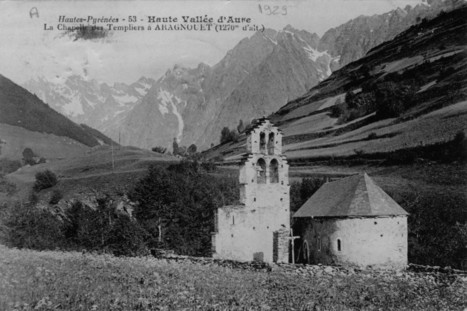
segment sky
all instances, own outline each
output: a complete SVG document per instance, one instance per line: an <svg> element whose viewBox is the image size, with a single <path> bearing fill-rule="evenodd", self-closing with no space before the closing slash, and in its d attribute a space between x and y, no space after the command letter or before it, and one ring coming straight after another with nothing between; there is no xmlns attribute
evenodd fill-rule
<svg viewBox="0 0 467 311"><path fill-rule="evenodd" d="M399 7L414 6L423 0L229 0L123 1L3 1L0 4L0 73L15 82L21 84L30 79L41 76L56 82L64 81L70 75L77 74L89 79L93 79L111 84L118 82L131 83L143 76L157 79L176 64L188 67L194 67L201 62L214 65L243 38L253 35L254 31L244 31L240 28L248 24L243 23L234 31L147 31L148 21L148 16L178 18L180 23L182 16L211 16L216 24L219 17L228 16L251 18L249 25L257 25L279 30L289 24L295 28L317 33L320 37L328 29L339 25L361 15L381 14ZM74 17L119 18L119 22L113 25L126 26L131 16L137 16L137 22L132 24L146 27L144 31L110 31L108 37L91 40L76 40L58 29L59 16ZM44 30L51 26L54 30ZM108 27L104 22L101 26Z"/></svg>

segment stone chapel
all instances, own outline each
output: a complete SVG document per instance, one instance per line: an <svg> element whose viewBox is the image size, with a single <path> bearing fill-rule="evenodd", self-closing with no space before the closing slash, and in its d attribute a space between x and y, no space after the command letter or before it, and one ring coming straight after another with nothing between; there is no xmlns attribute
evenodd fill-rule
<svg viewBox="0 0 467 311"><path fill-rule="evenodd" d="M302 242L302 246L298 255L303 263L333 265L346 265L362 267L388 268L403 269L407 266L408 236L407 218L408 213L400 206L386 193L366 174L359 174L324 184L293 216L298 225Z"/></svg>
<svg viewBox="0 0 467 311"><path fill-rule="evenodd" d="M282 153L282 135L279 129L273 126L268 119L262 118L247 132L247 140L246 145L247 153L243 155L240 165L239 175L240 189L240 204L218 208L215 218L215 231L212 236L213 258L243 261L288 262L289 260L290 212L288 170L288 164Z"/></svg>

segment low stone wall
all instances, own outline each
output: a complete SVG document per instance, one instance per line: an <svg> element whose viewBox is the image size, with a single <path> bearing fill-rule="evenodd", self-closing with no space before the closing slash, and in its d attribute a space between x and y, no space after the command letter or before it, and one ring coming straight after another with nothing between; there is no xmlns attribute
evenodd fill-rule
<svg viewBox="0 0 467 311"><path fill-rule="evenodd" d="M216 259L208 257L196 257L177 255L171 252L161 250L155 252L157 259L178 262L188 262L203 265L215 265L235 269L239 269L264 272L270 272L274 271L303 276L314 276L316 277L325 276L363 274L367 275L380 276L390 275L401 276L425 275L434 277L442 275L457 275L467 280L467 271L454 269L449 267L429 266L425 266L414 264L409 264L405 270L400 271L396 271L388 269L361 269L356 267L344 266L311 265L283 263L271 264L257 261L245 262L241 262L230 260Z"/></svg>

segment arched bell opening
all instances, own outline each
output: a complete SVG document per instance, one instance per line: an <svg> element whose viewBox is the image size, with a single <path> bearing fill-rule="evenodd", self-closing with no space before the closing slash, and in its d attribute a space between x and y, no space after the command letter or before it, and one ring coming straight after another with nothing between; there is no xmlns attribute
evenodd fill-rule
<svg viewBox="0 0 467 311"><path fill-rule="evenodd" d="M273 155L274 154L275 146L275 135L274 133L270 133L268 139L268 145L267 143L268 153L269 155Z"/></svg>
<svg viewBox="0 0 467 311"><path fill-rule="evenodd" d="M266 134L263 132L261 132L260 135L260 153L266 153Z"/></svg>
<svg viewBox="0 0 467 311"><path fill-rule="evenodd" d="M279 165L277 160L276 159L272 159L270 163L270 183L278 183L279 181L279 173L278 169Z"/></svg>

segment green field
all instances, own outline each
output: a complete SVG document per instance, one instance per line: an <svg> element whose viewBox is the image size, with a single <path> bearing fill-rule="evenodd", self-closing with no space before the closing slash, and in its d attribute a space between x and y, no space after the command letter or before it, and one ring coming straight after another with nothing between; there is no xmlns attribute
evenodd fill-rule
<svg viewBox="0 0 467 311"><path fill-rule="evenodd" d="M467 290L467 276L425 274L406 272L329 272L323 267L317 274L303 273L304 268L295 271L273 266L272 271L235 269L220 266L212 263L204 264L188 261L177 262L147 257L137 258L119 258L107 255L96 255L73 252L42 252L12 249L0 245L0 310L232 310L463 310L467 305L465 294Z"/></svg>
<svg viewBox="0 0 467 311"><path fill-rule="evenodd" d="M168 155L164 155L147 150L130 147L120 147L100 146L89 149L86 153L75 156L57 160L52 160L47 163L23 167L5 177L7 181L16 185L18 192L12 197L2 199L0 190L0 201L11 201L15 199L26 199L29 195L35 180L35 174L45 170L50 170L56 174L60 182L53 188L38 193L40 200L46 200L53 190L61 191L65 200L77 198L81 195L86 196L93 194L97 191L112 193L125 191L139 178L145 175L149 166L154 165L166 166L178 162L177 158Z"/></svg>

